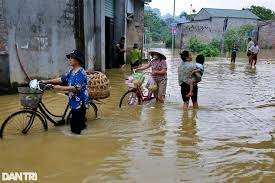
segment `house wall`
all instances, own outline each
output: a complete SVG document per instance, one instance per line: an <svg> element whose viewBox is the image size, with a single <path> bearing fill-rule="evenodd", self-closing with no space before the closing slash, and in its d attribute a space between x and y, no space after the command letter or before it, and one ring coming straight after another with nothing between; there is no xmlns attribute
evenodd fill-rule
<svg viewBox="0 0 275 183"><path fill-rule="evenodd" d="M126 31L125 33L126 28L125 19L126 14L125 10L126 6L125 0L116 0L115 3L115 10L114 27L114 38L116 43L118 43L121 37L124 36L125 38Z"/></svg>
<svg viewBox="0 0 275 183"><path fill-rule="evenodd" d="M262 48L267 48L272 49L270 48L275 48L275 21L273 21L266 25L259 27L258 31L259 31L258 39L259 45Z"/></svg>
<svg viewBox="0 0 275 183"><path fill-rule="evenodd" d="M141 48L143 47L144 23L144 2L139 0L134 0L134 12L133 19L127 21L127 41L127 55L126 57L127 63L130 63L130 59L129 55L130 51L135 43L138 43L140 49Z"/></svg>
<svg viewBox="0 0 275 183"><path fill-rule="evenodd" d="M16 55L15 44L17 44L19 49L19 54L23 65L30 78L35 78L39 77L48 78L55 76L58 76L62 73L66 72L68 68L67 60L65 54L75 48L74 29L74 0L53 0L49 1L39 0L34 1L32 0L3 0L3 9L8 31L8 51L9 57L10 79L11 82L16 82L23 83L26 79L19 65Z"/></svg>
<svg viewBox="0 0 275 183"><path fill-rule="evenodd" d="M203 20L211 18L210 17L209 13L204 9L203 9L195 16L194 20Z"/></svg>
<svg viewBox="0 0 275 183"><path fill-rule="evenodd" d="M96 43L95 28L94 29L95 22L95 17L94 19L95 14L94 13L95 5L94 1L90 0L84 0L84 15L83 19L84 23L84 28L85 48L85 66L87 70L94 70L95 66L96 56L95 41Z"/></svg>
<svg viewBox="0 0 275 183"><path fill-rule="evenodd" d="M75 0L53 0L49 1L39 0L0 0L0 82L14 83L13 82L23 83L27 81L26 77L19 64L15 47L17 43L21 62L29 77L34 78L49 78L58 77L68 70L68 63L65 55L70 52L76 47L75 30ZM84 5L83 10L84 33L86 69L105 71L105 1L93 0L83 0ZM143 14L144 2L140 0L134 0L135 4L134 11L134 20L127 25L125 21L125 15L126 0L115 0L114 36L117 43L121 36L125 36L126 27L129 29L127 43L131 47L136 42L142 44L143 32Z"/></svg>
<svg viewBox="0 0 275 183"><path fill-rule="evenodd" d="M208 43L212 40L215 39L219 40L222 39L224 22L225 18L211 18L213 19L198 21L193 21L191 22L178 25L178 29L176 37L176 46L177 48L181 48L183 49L187 47L187 43L190 38L192 37L196 37L206 43ZM228 23L227 30L228 30L232 28L238 28L244 25L249 25L256 26L258 21L253 19L244 19L230 18L228 19Z"/></svg>
<svg viewBox="0 0 275 183"><path fill-rule="evenodd" d="M94 69L96 70L105 71L105 2L104 0L98 1L99 0L94 0L95 2L95 7L94 11L95 15L95 23L94 28L95 26L95 32L94 32L96 36L95 39L95 45L94 45L96 53L95 65Z"/></svg>
<svg viewBox="0 0 275 183"><path fill-rule="evenodd" d="M8 36L6 24L3 14L3 0L0 0L0 85L9 85L9 63L7 51L7 38Z"/></svg>

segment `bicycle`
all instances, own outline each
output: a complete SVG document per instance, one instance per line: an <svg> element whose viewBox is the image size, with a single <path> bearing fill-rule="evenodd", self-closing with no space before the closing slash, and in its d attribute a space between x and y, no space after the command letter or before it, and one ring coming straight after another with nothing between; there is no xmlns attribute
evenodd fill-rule
<svg viewBox="0 0 275 183"><path fill-rule="evenodd" d="M129 81L129 76L127 80L126 78L126 84L128 88L128 89L123 95L120 100L119 106L120 108L124 105L140 105L155 98L152 91L150 90L148 90L148 92L145 91L142 85L145 79L144 75L149 75L151 78L151 73L149 72L144 72L140 78L140 79L141 80L136 83L132 83L127 81L128 79Z"/></svg>
<svg viewBox="0 0 275 183"><path fill-rule="evenodd" d="M21 134L34 133L40 133L48 130L48 125L47 121L49 121L56 126L64 125L70 123L72 113L70 109L68 103L62 115L57 115L48 110L44 103L42 101L42 97L44 92L48 87L49 89L53 88L53 85L49 84L46 85L36 80L32 80L29 85L33 87L18 87L18 91L20 99L21 104L23 107L23 109L12 114L8 117L6 119L3 123L0 129L0 138L17 136ZM97 115L98 109L92 98L90 100L90 104L96 119ZM56 121L52 118L58 118L61 120ZM36 90L30 88L35 88L36 86Z"/></svg>

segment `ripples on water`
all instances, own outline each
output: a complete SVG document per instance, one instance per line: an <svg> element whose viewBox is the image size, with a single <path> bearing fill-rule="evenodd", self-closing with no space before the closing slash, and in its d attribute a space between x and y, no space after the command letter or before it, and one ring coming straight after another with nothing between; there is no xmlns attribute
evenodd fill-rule
<svg viewBox="0 0 275 183"><path fill-rule="evenodd" d="M168 57L168 76L167 99L164 105L152 102L142 106L134 106L130 108L118 108L119 99L125 91L124 80L127 75L124 71L114 69L106 72L112 83L112 95L99 106L99 118L94 120L89 119L88 128L81 136L72 136L69 132L69 127L50 127L49 131L39 135L0 141L0 171L38 171L38 178L43 182L161 182L165 183L174 182L274 182L275 176L274 152L275 148L274 140L275 128L273 115L275 115L274 106L274 75L275 64L258 63L256 70L251 70L247 65L245 60L237 60L236 65L231 65L228 60L222 58L206 62L204 79L199 85L199 98L200 110L183 112L180 91L177 82L177 68L180 59ZM17 96L0 96L0 122L19 108ZM49 91L44 97L45 103L54 111L61 113L65 105L66 97Z"/></svg>

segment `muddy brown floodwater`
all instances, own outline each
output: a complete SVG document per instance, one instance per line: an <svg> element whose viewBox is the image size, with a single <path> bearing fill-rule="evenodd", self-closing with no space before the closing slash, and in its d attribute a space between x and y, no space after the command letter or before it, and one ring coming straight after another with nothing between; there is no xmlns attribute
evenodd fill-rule
<svg viewBox="0 0 275 183"><path fill-rule="evenodd" d="M191 108L188 112L182 112L182 103L179 87L177 83L177 67L180 62L177 54L174 59L168 50L162 50L168 57L168 82L166 104L157 104L153 101L144 105L118 108L120 98L126 90L124 80L128 73L117 69L108 70L107 74L110 79L112 87L111 96L99 105L98 119L88 119L88 129L80 136L74 136L70 135L68 126L56 127L49 123L49 130L40 134L31 134L10 139L0 140L0 172L12 172L16 171L37 172L39 182L95 183L100 182L114 183L118 182L139 183L207 182L263 182L267 183L275 182L275 117L275 102L274 98L275 76L275 64L268 64L263 60L259 61L256 70L251 70L247 65L246 59L237 59L236 64L232 66L226 58L208 59L205 65L205 74L202 81L199 85L199 101L200 109L194 112ZM0 125L6 117L20 108L18 95L0 96ZM56 113L62 113L67 101L66 97L50 90L44 94L43 99L45 104Z"/></svg>

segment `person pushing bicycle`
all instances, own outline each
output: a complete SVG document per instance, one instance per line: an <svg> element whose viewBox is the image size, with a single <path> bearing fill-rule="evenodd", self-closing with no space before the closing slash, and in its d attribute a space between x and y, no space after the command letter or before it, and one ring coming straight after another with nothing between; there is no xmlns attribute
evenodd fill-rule
<svg viewBox="0 0 275 183"><path fill-rule="evenodd" d="M71 68L67 73L62 75L60 78L47 80L42 80L42 83L47 84L57 84L53 86L53 89L60 91L68 91L69 104L72 112L72 118L70 123L71 127L71 132L76 134L80 134L82 130L86 128L85 120L86 110L89 106L89 102L87 82L87 78L85 70L81 66L85 61L84 56L79 50L75 50L65 56L68 58L68 63ZM66 86L57 85L62 84L62 83L68 85Z"/></svg>
<svg viewBox="0 0 275 183"><path fill-rule="evenodd" d="M136 71L140 71L150 68L148 67L152 67L152 76L157 85L157 92L154 93L155 96L157 101L163 103L165 98L167 82L167 67L166 58L162 53L155 51L151 51L150 54L153 58L150 62L134 70Z"/></svg>

